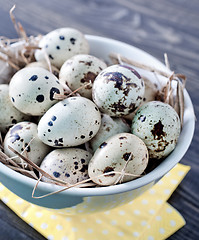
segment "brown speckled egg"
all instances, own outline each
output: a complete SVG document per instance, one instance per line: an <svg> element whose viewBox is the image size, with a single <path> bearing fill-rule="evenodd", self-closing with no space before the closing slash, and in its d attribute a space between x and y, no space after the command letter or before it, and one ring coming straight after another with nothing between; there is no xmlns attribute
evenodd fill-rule
<svg viewBox="0 0 199 240"><path fill-rule="evenodd" d="M130 127L124 119L120 118L113 118L106 114L102 114L101 125L99 130L95 136L90 140L90 146L93 151L93 152L105 141L110 137L119 133L126 132L130 132Z"/></svg>
<svg viewBox="0 0 199 240"><path fill-rule="evenodd" d="M13 157L17 155L11 151L8 147L9 146L10 146L14 149L20 153L24 151L25 147L27 147L25 152L24 155L37 165L41 164L40 163L50 150L50 147L46 145L41 142L37 135L37 126L35 123L29 122L20 122L15 125L11 128L9 130L5 137L4 142L4 151L9 157ZM18 163L22 163L26 165L26 164L23 160L18 157L17 158L13 158L14 161Z"/></svg>
<svg viewBox="0 0 199 240"><path fill-rule="evenodd" d="M99 176L105 173L112 172L112 171L121 172L126 164L125 172L135 175L139 175L143 173L148 163L148 151L146 146L142 140L136 136L132 134L128 133L120 133L113 136L108 139L103 143L99 147L94 154L89 163L88 172L93 181L99 185L113 185L118 180L119 174L111 173L105 176ZM124 176L122 182L130 181L138 176Z"/></svg>
<svg viewBox="0 0 199 240"><path fill-rule="evenodd" d="M124 116L125 119L132 121L132 119L133 119L135 115L137 110L144 104L150 101L155 101L157 97L159 89L158 88L157 84L156 84L152 82L148 79L144 78L143 81L144 79L145 86L145 90L142 103L139 106L135 111L128 115Z"/></svg>
<svg viewBox="0 0 199 240"><path fill-rule="evenodd" d="M89 46L88 42L84 36L81 32L75 29L71 28L60 28L55 30L54 30L45 35L39 42L39 46L42 50L36 50L35 55L36 60L39 61L45 60L46 56L46 53L47 54L51 63L55 66L59 68L60 68L65 61L73 56L77 54L88 54L89 50Z"/></svg>
<svg viewBox="0 0 199 240"><path fill-rule="evenodd" d="M57 78L50 72L43 68L39 67L27 67L18 71L12 78L10 82L9 89L9 95L12 102L15 107L20 111L28 115L38 116L42 115L53 105L58 101L54 99L54 93L63 94L63 88L60 84Z"/></svg>
<svg viewBox="0 0 199 240"><path fill-rule="evenodd" d="M43 116L39 122L38 127L38 136L44 143L54 147L66 147L77 146L82 144L88 141L94 137L98 131L101 123L101 115L99 110L95 104L90 100L86 98L82 97L71 97L59 102L49 109Z"/></svg>
<svg viewBox="0 0 199 240"><path fill-rule="evenodd" d="M73 184L74 184L88 178L88 163L90 159L92 156L90 153L85 150L76 148L64 148L62 149L58 149L54 150L47 155L42 162L40 168L52 176L60 180L62 180L68 183ZM53 180L46 179L48 178L43 177L42 180L46 182L50 182Z"/></svg>
<svg viewBox="0 0 199 240"><path fill-rule="evenodd" d="M5 134L11 126L12 126L18 122L24 121L26 120L30 120L30 116L27 115L21 112L14 107L9 97L9 85L5 84L0 84L0 107L1 111L0 116L0 131Z"/></svg>
<svg viewBox="0 0 199 240"><path fill-rule="evenodd" d="M94 81L96 77L103 69L107 67L107 65L101 60L91 55L83 54L79 54L67 60L62 66L60 70L59 79L60 83L66 84L73 91L91 82L90 84L85 87L80 89L78 92L81 96L89 98L91 98L92 94L92 84Z"/></svg>
<svg viewBox="0 0 199 240"><path fill-rule="evenodd" d="M169 105L165 103L157 101L153 101L145 104L138 110L132 122L132 133L141 138L145 143L149 151L150 158L154 158L158 159L166 157L176 146L181 129L180 119L176 111Z"/></svg>
<svg viewBox="0 0 199 240"><path fill-rule="evenodd" d="M122 65L113 65L103 70L99 75L98 75L93 84L92 94L93 100L103 113L107 113L111 116L122 116L127 115L135 110L139 106L143 99L144 93L145 88L144 83L139 74L132 68L128 66Z"/></svg>

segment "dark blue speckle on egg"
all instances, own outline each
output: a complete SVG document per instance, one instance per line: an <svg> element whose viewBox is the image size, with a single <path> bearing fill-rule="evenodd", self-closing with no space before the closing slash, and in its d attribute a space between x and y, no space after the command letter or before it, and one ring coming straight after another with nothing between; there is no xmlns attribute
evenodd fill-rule
<svg viewBox="0 0 199 240"><path fill-rule="evenodd" d="M43 102L44 100L44 95L38 95L36 98L37 101L39 102Z"/></svg>
<svg viewBox="0 0 199 240"><path fill-rule="evenodd" d="M104 142L98 147L100 148L104 148L107 144L108 143Z"/></svg>
<svg viewBox="0 0 199 240"><path fill-rule="evenodd" d="M50 100L52 101L55 99L53 98L55 93L60 94L60 90L58 88L52 87L50 90Z"/></svg>
<svg viewBox="0 0 199 240"><path fill-rule="evenodd" d="M60 173L55 171L56 172L53 172L54 177L59 178L61 174Z"/></svg>
<svg viewBox="0 0 199 240"><path fill-rule="evenodd" d="M140 120L142 122L144 122L146 120L146 116L142 115L137 119Z"/></svg>
<svg viewBox="0 0 199 240"><path fill-rule="evenodd" d="M70 42L74 45L76 40L75 38L70 38Z"/></svg>
<svg viewBox="0 0 199 240"><path fill-rule="evenodd" d="M39 78L38 77L37 75L34 75L30 77L29 80L30 81L35 81Z"/></svg>
<svg viewBox="0 0 199 240"><path fill-rule="evenodd" d="M49 122L48 123L49 126L53 126L53 122L51 121Z"/></svg>
<svg viewBox="0 0 199 240"><path fill-rule="evenodd" d="M49 53L49 58L53 60L55 58L50 54Z"/></svg>
<svg viewBox="0 0 199 240"><path fill-rule="evenodd" d="M16 141L20 140L20 135L19 137L18 133L16 133L10 136L10 138L12 143L14 143Z"/></svg>
<svg viewBox="0 0 199 240"><path fill-rule="evenodd" d="M59 40L65 40L65 37L63 36L58 37L61 39Z"/></svg>
<svg viewBox="0 0 199 240"><path fill-rule="evenodd" d="M55 121L57 119L56 116L52 116L51 120L52 118L52 121Z"/></svg>

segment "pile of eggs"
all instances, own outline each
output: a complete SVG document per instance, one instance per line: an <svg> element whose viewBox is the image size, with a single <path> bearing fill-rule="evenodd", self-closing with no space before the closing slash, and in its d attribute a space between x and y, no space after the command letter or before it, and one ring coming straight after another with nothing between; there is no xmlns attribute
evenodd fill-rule
<svg viewBox="0 0 199 240"><path fill-rule="evenodd" d="M165 158L175 148L181 130L179 117L175 110L168 104L155 100L155 94L151 94L151 89L145 88L145 83L137 71L128 65L113 65L109 66L102 60L89 54L89 45L83 34L76 29L68 28L62 28L53 31L42 37L39 43L40 49L35 50L35 61L15 73L11 79L9 85L0 84L0 106L1 110L0 121L0 130L4 138L3 146L5 154L21 165L27 165L8 148L10 146L27 157L43 170L54 177L70 184L74 184L89 178L98 185L105 186L116 184L119 178L123 182L129 181L141 175L152 158L157 160ZM62 100L57 100L54 95L62 96L69 90L74 91L79 88L78 94L67 97ZM58 69L58 76L47 70L46 55L54 69ZM43 177L42 180L48 182L53 181ZM120 173L124 173L122 178Z"/></svg>

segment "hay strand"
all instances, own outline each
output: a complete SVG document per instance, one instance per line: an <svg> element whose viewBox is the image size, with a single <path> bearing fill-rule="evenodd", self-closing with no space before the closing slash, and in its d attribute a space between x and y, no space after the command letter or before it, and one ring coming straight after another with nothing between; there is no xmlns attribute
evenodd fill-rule
<svg viewBox="0 0 199 240"><path fill-rule="evenodd" d="M171 74L161 70L157 69L154 67L148 66L150 65L143 64L140 62L138 62L134 60L130 59L120 55L121 54L111 53L109 55L110 59L114 62L112 63L120 63L121 61L123 62L134 66L154 73L154 72L158 74L167 78L169 78ZM177 79L179 77L184 78L182 79L186 79L186 76L182 74L174 74L174 78ZM118 56L119 58L121 60L118 60Z"/></svg>
<svg viewBox="0 0 199 240"><path fill-rule="evenodd" d="M21 158L27 163L29 164L40 173L44 176L50 179L51 179L56 182L67 185L67 183L61 180L59 180L52 176L47 173L43 170L30 160L21 154L10 146L7 147L14 153Z"/></svg>
<svg viewBox="0 0 199 240"><path fill-rule="evenodd" d="M91 80L89 80L89 82L78 88L67 95L65 95L54 93L53 99L58 100L63 100L73 95L77 94L78 91L84 88L85 88L91 84L92 84Z"/></svg>
<svg viewBox="0 0 199 240"><path fill-rule="evenodd" d="M68 189L76 187L80 185L91 181L96 178L104 176L107 176L112 174L116 174L128 176L140 177L143 175L138 175L122 172L115 171L111 171L111 172L104 173L94 177L86 179L74 184L72 184L69 186L67 186L59 190L46 194L39 196L35 196L35 192L41 179L41 178L38 180L33 190L32 194L32 198L39 199L47 197L52 195L57 194L64 191L68 190Z"/></svg>

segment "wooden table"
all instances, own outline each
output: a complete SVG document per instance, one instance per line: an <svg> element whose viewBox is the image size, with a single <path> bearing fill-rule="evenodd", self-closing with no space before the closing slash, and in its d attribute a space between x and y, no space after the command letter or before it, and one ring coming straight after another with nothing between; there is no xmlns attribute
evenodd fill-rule
<svg viewBox="0 0 199 240"><path fill-rule="evenodd" d="M0 34L12 38L18 37L9 16L9 9L16 3L15 15L22 24L26 30L28 35L44 34L54 29L62 27L71 27L76 28L87 34L99 35L116 39L129 43L146 51L163 61L163 55L166 51L169 57L171 68L177 72L185 74L188 78L186 87L192 99L195 109L196 117L198 117L199 111L199 101L196 99L199 93L199 0L175 0L171 1L155 0L151 1L143 0L115 0L109 1L101 0L94 0L58 1L54 0L48 1L12 0L8 1L0 0ZM194 138L191 146L181 162L190 165L192 169L173 195L169 201L183 215L187 222L186 226L173 235L168 239L175 240L179 240L188 239L195 240L199 239L199 198L198 181L199 167L197 150L199 145L199 128L196 123L196 129ZM33 229L26 224L1 202L0 205L0 239L24 239L28 240L32 239L39 240L45 239Z"/></svg>

